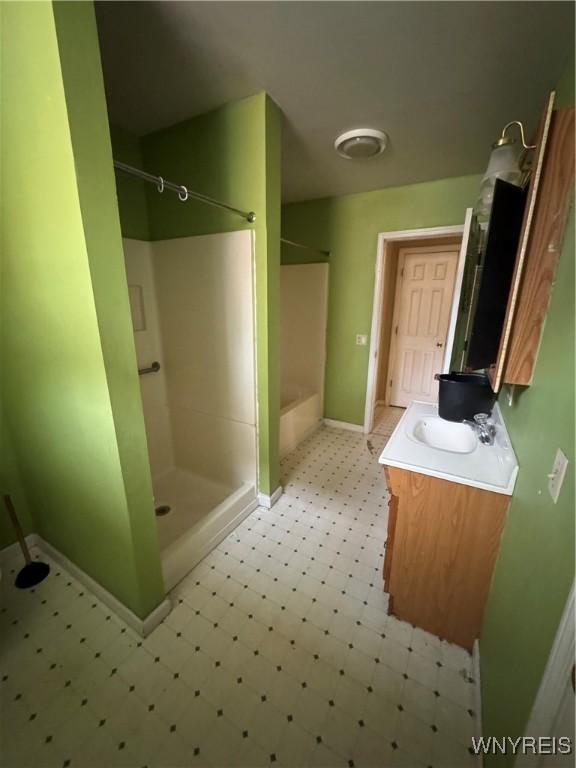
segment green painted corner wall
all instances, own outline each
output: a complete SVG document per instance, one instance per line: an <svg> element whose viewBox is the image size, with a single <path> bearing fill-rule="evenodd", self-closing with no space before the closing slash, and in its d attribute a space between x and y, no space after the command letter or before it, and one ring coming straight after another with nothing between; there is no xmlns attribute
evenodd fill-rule
<svg viewBox="0 0 576 768"><path fill-rule="evenodd" d="M116 173L116 190L121 227L123 237L144 240L150 240L150 230L148 216L146 191L143 183L135 183L134 179L122 173ZM111 140L114 159L138 168L143 169L143 161L140 141L137 136L116 125L110 125Z"/></svg>
<svg viewBox="0 0 576 768"><path fill-rule="evenodd" d="M57 33L83 224L102 350L129 519L138 594L137 601L139 615L146 617L164 598L152 487L127 285L109 131L95 15L92 2L54 2Z"/></svg>
<svg viewBox="0 0 576 768"><path fill-rule="evenodd" d="M141 617L163 598L162 583L142 579L135 511L130 462L146 448L136 426L131 456L125 434L137 408L128 405L124 423L119 416L119 406L139 391L133 351L126 346L126 340L111 333L104 314L117 299L121 302L109 317L110 324L119 318L130 329L127 300L120 300L119 273L123 267L118 216L114 209L113 181L93 5L85 3L2 3L2 222L2 340L3 376L3 407L14 456L37 532ZM50 179L50 195L36 179ZM119 356L128 355L115 371ZM154 574L155 562L147 563ZM139 478L146 488L146 475Z"/></svg>
<svg viewBox="0 0 576 768"><path fill-rule="evenodd" d="M519 736L523 734L530 714L574 577L575 567L574 545L575 533L575 406L574 402L575 382L575 270L574 209L572 205L555 278L532 385L517 389L512 407L507 404L507 386L499 400L520 467L517 483L511 503L492 582L480 643L484 734L498 736ZM568 456L568 468L558 503L554 504L548 494L547 479L558 447ZM558 106L574 104L574 54L558 87ZM506 758L485 758L487 765L506 764Z"/></svg>
<svg viewBox="0 0 576 768"><path fill-rule="evenodd" d="M281 265L309 264L314 263L329 263L330 259L328 255L318 252L323 249L316 250L307 244L309 248L302 248L281 242Z"/></svg>
<svg viewBox="0 0 576 768"><path fill-rule="evenodd" d="M4 508L4 504L1 497L5 494L9 494L15 506L18 518L25 535L31 533L36 529L33 521L27 496L25 492L11 436L6 423L1 402L0 403L0 534L0 550L16 541L16 535ZM3 358L0 351L0 362Z"/></svg>
<svg viewBox="0 0 576 768"><path fill-rule="evenodd" d="M330 271L325 392L325 417L363 425L368 365L369 347L355 346L355 334L370 335L378 232L463 224L466 209L476 202L480 176L466 176L333 198L329 198L285 205L282 210L282 236L329 252ZM284 246L284 263L295 263L310 256L296 255L296 249Z"/></svg>
<svg viewBox="0 0 576 768"><path fill-rule="evenodd" d="M247 211L254 210L257 214L255 226L250 224L237 215L194 200L182 204L174 194L159 194L152 185L146 185L151 239L156 240L245 229L254 226L257 232L266 224L266 194L265 161L266 134L265 113L266 96L262 93L255 96L237 101L169 127L146 135L140 141L146 170L176 182L181 181L194 190Z"/></svg>
<svg viewBox="0 0 576 768"><path fill-rule="evenodd" d="M257 350L265 337L267 344L267 356L265 360L258 360L258 390L263 385L266 389L266 402L259 397L260 423L266 424L266 434L260 437L259 458L260 491L271 495L280 485L279 429L280 425L280 294L281 176L282 112L273 100L265 96L266 150L265 155L266 211L266 252L261 254L256 251L256 293L266 308L266 317L257 318Z"/></svg>
<svg viewBox="0 0 576 768"><path fill-rule="evenodd" d="M280 402L279 387L279 314L280 160L281 112L267 94L261 93L143 137L141 141L145 170L174 181L181 180L194 190L244 210L256 212L256 221L251 225L237 215L192 200L182 204L174 194L159 194L152 186L147 186L150 239L157 240L253 228L255 233L257 383L258 393L258 440L259 490L268 495L279 485L278 431Z"/></svg>
<svg viewBox="0 0 576 768"><path fill-rule="evenodd" d="M31 515L29 503L24 489L11 434L4 413L4 400L5 378L2 374L7 363L4 345L2 302L5 290L3 282L4 272L2 267L3 239L0 232L0 550L14 543L17 539L16 535L4 508L2 497L6 493L12 497L21 526L26 536L34 530L34 522ZM0 142L0 199L2 199L4 186L2 146ZM0 3L0 45L2 44L6 19ZM4 69L5 61L0 48L0 92L3 92L2 70ZM3 126L0 115L0 132Z"/></svg>

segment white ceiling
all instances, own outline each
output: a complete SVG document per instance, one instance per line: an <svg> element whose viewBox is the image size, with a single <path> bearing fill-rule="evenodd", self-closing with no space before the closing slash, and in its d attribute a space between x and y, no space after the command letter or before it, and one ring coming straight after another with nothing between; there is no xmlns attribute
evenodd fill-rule
<svg viewBox="0 0 576 768"><path fill-rule="evenodd" d="M548 90L555 85L574 43L574 4L568 2L333 2L160 2L97 2L97 13L110 121L142 135L265 89L285 114L283 149L283 197L289 201L355 192L477 172L485 167L491 144L507 121L520 118L533 130ZM390 144L383 155L373 160L347 161L333 151L334 138L343 131L364 125L387 131Z"/></svg>

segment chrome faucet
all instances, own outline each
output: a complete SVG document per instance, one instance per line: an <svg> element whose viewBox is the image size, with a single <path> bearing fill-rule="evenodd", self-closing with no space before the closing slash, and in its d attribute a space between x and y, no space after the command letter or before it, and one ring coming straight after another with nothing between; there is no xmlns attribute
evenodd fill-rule
<svg viewBox="0 0 576 768"><path fill-rule="evenodd" d="M493 445L496 432L496 427L489 419L489 414L483 413L479 413L474 416L474 421L464 420L464 423L468 424L476 433L480 442L485 445Z"/></svg>

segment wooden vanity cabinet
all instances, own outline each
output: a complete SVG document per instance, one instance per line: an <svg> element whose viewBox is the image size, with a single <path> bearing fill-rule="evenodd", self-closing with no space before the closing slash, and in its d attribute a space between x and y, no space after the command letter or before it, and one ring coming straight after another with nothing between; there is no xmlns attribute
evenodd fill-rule
<svg viewBox="0 0 576 768"><path fill-rule="evenodd" d="M390 594L389 613L471 651L475 639L479 636L492 573L498 550L510 497L505 495L397 468L385 466L385 474L390 494L388 532L384 564L385 591Z"/></svg>

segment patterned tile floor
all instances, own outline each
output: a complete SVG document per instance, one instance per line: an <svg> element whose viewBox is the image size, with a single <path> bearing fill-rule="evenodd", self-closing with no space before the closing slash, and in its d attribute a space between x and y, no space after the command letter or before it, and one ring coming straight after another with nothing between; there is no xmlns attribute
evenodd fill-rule
<svg viewBox="0 0 576 768"><path fill-rule="evenodd" d="M373 432L385 436L389 436L404 412L404 408L392 406L387 406L380 403L376 405L374 416L374 425Z"/></svg>
<svg viewBox="0 0 576 768"><path fill-rule="evenodd" d="M386 523L385 491L377 458L387 437L321 428L283 462L284 495L272 510L257 509L173 591L174 611L145 641L137 637L77 582L55 564L49 578L32 592L16 592L5 566L1 584L0 643L1 738L0 763L3 767L168 768L184 766L300 766L404 768L465 768L476 764L468 750L474 725L471 659L466 652L387 615L381 577Z"/></svg>

